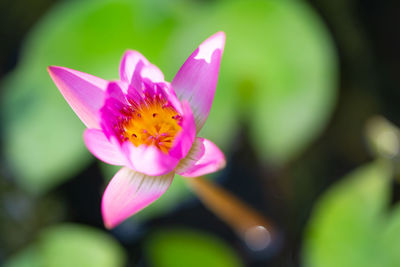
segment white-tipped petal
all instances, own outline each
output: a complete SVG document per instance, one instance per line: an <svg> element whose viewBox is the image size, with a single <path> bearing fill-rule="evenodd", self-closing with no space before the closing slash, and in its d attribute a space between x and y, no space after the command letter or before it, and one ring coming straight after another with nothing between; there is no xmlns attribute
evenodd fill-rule
<svg viewBox="0 0 400 267"><path fill-rule="evenodd" d="M218 78L220 63L225 43L225 33L221 32L218 32L206 40L193 52L180 69L171 83L178 97L181 101L186 100L189 102L195 118L197 130L199 132L206 120L210 111L214 96Z"/></svg>

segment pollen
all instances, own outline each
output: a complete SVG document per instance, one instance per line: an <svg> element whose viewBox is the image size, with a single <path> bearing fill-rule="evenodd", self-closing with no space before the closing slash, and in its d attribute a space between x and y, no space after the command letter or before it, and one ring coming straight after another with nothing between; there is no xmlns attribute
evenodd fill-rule
<svg viewBox="0 0 400 267"><path fill-rule="evenodd" d="M130 115L121 126L124 140L128 140L136 146L144 145L151 146L155 146L163 152L166 153L171 149L174 140L177 134L181 129L180 123L181 117L175 109L165 101L160 101L160 99L149 98L141 103L132 103L131 109L129 110Z"/></svg>

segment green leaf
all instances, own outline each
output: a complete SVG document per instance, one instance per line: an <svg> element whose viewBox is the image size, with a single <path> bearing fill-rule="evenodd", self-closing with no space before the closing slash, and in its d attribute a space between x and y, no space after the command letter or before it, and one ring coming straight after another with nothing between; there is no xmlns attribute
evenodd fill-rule
<svg viewBox="0 0 400 267"><path fill-rule="evenodd" d="M400 253L399 255L400 247L400 205L397 204L388 219L383 221L383 225L380 230L382 231L380 237L380 241L377 246L380 253L381 266L390 267L395 267L400 266Z"/></svg>
<svg viewBox="0 0 400 267"><path fill-rule="evenodd" d="M391 173L389 165L380 162L376 162L365 167L358 169L340 182L323 195L315 207L307 230L305 242L304 259L307 267L334 267L338 266L345 267L361 266L365 267L374 266L389 266L382 263L381 252L389 247L380 248L381 233L384 228L382 224L386 215L385 210L389 202L390 192ZM400 227L392 225L393 231L399 231ZM391 240L387 239L383 242L389 244ZM397 239L397 246L400 246L400 239Z"/></svg>
<svg viewBox="0 0 400 267"><path fill-rule="evenodd" d="M90 227L70 224L66 224L53 227L44 231L41 235L39 241L39 246L41 258L43 262L43 266L56 266L60 267L75 266L95 267L124 266L125 258L124 252L122 248L115 240L105 233Z"/></svg>
<svg viewBox="0 0 400 267"><path fill-rule="evenodd" d="M26 267L47 266L68 267L72 266L77 267L114 267L125 266L126 259L123 248L111 237L106 233L91 227L74 224L61 224L46 229L41 232L37 241L15 255L6 261L5 267Z"/></svg>
<svg viewBox="0 0 400 267"><path fill-rule="evenodd" d="M33 246L29 246L20 252L17 253L5 261L4 267L40 267L42 266L39 257L38 259L37 248Z"/></svg>
<svg viewBox="0 0 400 267"><path fill-rule="evenodd" d="M146 257L152 267L172 267L177 266L206 267L230 267L243 266L243 264L231 248L221 240L212 235L192 230L176 229L159 231L153 234L146 240L145 249Z"/></svg>

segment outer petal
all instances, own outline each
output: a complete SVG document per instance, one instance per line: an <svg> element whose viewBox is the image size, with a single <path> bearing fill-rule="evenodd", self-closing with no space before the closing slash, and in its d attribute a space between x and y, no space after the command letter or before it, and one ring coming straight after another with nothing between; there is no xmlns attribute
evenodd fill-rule
<svg viewBox="0 0 400 267"><path fill-rule="evenodd" d="M84 140L86 145L90 152L94 155L99 159L109 164L116 165L125 165L126 161L124 156L121 152L118 146L120 145L117 142L113 143L110 142L102 131L97 129L86 129L84 133Z"/></svg>
<svg viewBox="0 0 400 267"><path fill-rule="evenodd" d="M107 86L108 82L102 79L85 73L62 67L50 66L48 69L50 75L58 88L66 100L85 125L89 128L100 128L98 111L102 107L105 96L104 92Z"/></svg>
<svg viewBox="0 0 400 267"><path fill-rule="evenodd" d="M209 114L213 100L218 77L220 62L225 43L225 33L222 32L218 32L203 42L191 55L180 69L173 80L172 85L178 97L182 100L187 100L190 104L195 117L197 132L201 129Z"/></svg>
<svg viewBox="0 0 400 267"><path fill-rule="evenodd" d="M104 223L107 228L112 228L116 226L124 220L147 206L159 198L168 188L173 180L174 174L173 172L163 176L148 176L124 167L114 176L105 191L102 200L102 212Z"/></svg>
<svg viewBox="0 0 400 267"><path fill-rule="evenodd" d="M125 51L125 53L121 61L120 68L120 76L121 80L129 83L130 84L135 81L140 81L140 78L134 80L134 75L139 75L143 78L148 78L154 82L164 82L164 76L162 72L154 65L149 62L143 55L136 51L132 50ZM135 88L139 86L138 84L135 84Z"/></svg>
<svg viewBox="0 0 400 267"><path fill-rule="evenodd" d="M226 163L224 155L216 145L210 141L206 139L197 137L193 145L187 156L181 161L175 170L180 175L187 177L195 177L218 171L224 167Z"/></svg>

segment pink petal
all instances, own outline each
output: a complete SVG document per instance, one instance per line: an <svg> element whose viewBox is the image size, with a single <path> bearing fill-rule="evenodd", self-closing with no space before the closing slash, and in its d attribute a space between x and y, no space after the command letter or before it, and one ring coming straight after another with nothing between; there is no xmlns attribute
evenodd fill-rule
<svg viewBox="0 0 400 267"><path fill-rule="evenodd" d="M48 71L54 82L66 100L85 125L89 128L100 128L98 111L102 107L105 96L104 92L107 86L108 82L102 79L85 73L62 67L54 66L48 67Z"/></svg>
<svg viewBox="0 0 400 267"><path fill-rule="evenodd" d="M225 167L226 163L225 156L221 151L215 144L210 141L206 139L197 137L191 149L186 157L179 164L175 170L180 175L187 177L196 177L204 175L210 173L215 172Z"/></svg>
<svg viewBox="0 0 400 267"><path fill-rule="evenodd" d="M145 66L146 65L150 63L149 62L143 55L136 51L130 50L129 50L125 52L121 61L120 68L120 76L121 80L130 83L132 77L137 65L141 60Z"/></svg>
<svg viewBox="0 0 400 267"><path fill-rule="evenodd" d="M125 96L127 94L129 86L126 82L120 81L111 81L113 82L109 82L108 87L107 85L105 96L106 94L106 99L111 98L113 98L124 104L128 104L128 103Z"/></svg>
<svg viewBox="0 0 400 267"><path fill-rule="evenodd" d="M180 69L173 80L172 85L179 99L189 101L192 110L194 114L197 128L197 132L201 129L209 114L213 100L217 83L218 76L221 57L224 49L225 41L225 32L218 32L206 40L193 52Z"/></svg>
<svg viewBox="0 0 400 267"><path fill-rule="evenodd" d="M117 121L127 116L127 111L126 109L129 105L123 91L127 91L128 84L124 82L120 81L112 82L108 84L105 95L106 95L103 107L101 108L99 112L101 120L100 124L105 135L110 140L112 136L118 140L120 140L121 134L119 129L116 125Z"/></svg>
<svg viewBox="0 0 400 267"><path fill-rule="evenodd" d="M160 69L156 66L152 64L149 64L143 68L140 74L141 74L142 78L147 78L151 80L152 82L156 83L160 82L164 82L165 79L163 74Z"/></svg>
<svg viewBox="0 0 400 267"><path fill-rule="evenodd" d="M172 171L178 164L181 158L175 158L169 155L164 153L155 146L151 146L141 145L137 147L133 145L130 141L127 141L122 144L122 150L127 160L128 164L127 166L139 172L152 176L164 175Z"/></svg>
<svg viewBox="0 0 400 267"><path fill-rule="evenodd" d="M133 83L137 88L135 89L140 89L138 84L134 82L134 75L139 75L139 83L142 78L148 78L154 82L164 82L164 76L162 72L154 65L149 62L143 55L136 51L132 50L127 50L124 55L120 65L120 76L121 80L129 83L129 84Z"/></svg>
<svg viewBox="0 0 400 267"><path fill-rule="evenodd" d="M181 159L185 157L189 151L192 146L195 139L196 133L196 127L193 115L188 102L184 101L182 104L181 112L182 116L182 121L181 125L182 129L176 136L172 147L169 153L173 157Z"/></svg>
<svg viewBox="0 0 400 267"><path fill-rule="evenodd" d="M116 165L125 165L126 161L124 156L118 146L120 146L116 140L114 143L110 142L101 130L95 129L86 129L84 133L84 140L86 145L90 152L94 155L99 159L109 164Z"/></svg>
<svg viewBox="0 0 400 267"><path fill-rule="evenodd" d="M105 226L110 229L116 226L126 219L144 208L159 198L168 188L173 180L174 174L173 172L163 176L149 176L129 169L125 167L116 173L105 190L102 200L102 213Z"/></svg>

